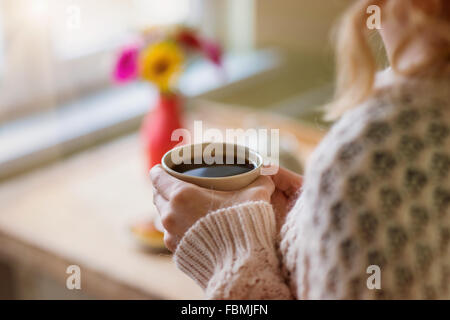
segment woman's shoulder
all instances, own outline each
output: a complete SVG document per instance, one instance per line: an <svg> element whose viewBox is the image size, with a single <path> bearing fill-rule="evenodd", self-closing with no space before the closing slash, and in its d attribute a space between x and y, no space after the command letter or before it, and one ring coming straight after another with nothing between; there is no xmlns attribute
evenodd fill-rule
<svg viewBox="0 0 450 320"><path fill-rule="evenodd" d="M296 221L295 226L301 248L299 252L308 258L311 276L315 281L315 291L310 294L314 297L352 297L353 289L361 291L355 296L360 298L373 295L420 298L432 296L448 297L449 291L441 284L449 282L450 266L444 264L450 257L450 154L450 110L448 93L430 87L405 85L399 86L386 86L378 90L372 97L355 109L348 112L333 127L312 155L306 168L303 191L290 218ZM383 291L368 291L360 281L369 265L376 265L383 269L382 284ZM425 278L420 272L429 267L434 270L434 279ZM394 284L387 280L395 277L401 280ZM437 237L420 237L427 232ZM340 284L334 282L339 272ZM440 255L441 260L431 258ZM417 261L427 263L417 265Z"/></svg>
<svg viewBox="0 0 450 320"><path fill-rule="evenodd" d="M439 149L444 150L449 150L450 130L450 97L448 81L423 81L419 83L412 81L400 81L395 84L386 83L378 87L374 94L366 101L354 109L347 112L330 130L311 156L306 168L305 183L319 183L324 180L331 179L339 181L340 177L346 178L357 170L370 172L374 170L388 170L396 164L425 161L428 157L419 155L432 153Z"/></svg>

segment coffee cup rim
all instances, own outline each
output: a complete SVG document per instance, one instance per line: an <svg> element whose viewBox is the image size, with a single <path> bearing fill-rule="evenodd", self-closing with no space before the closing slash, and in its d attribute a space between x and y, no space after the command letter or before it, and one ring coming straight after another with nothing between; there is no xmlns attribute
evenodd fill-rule
<svg viewBox="0 0 450 320"><path fill-rule="evenodd" d="M218 180L235 179L235 178L253 174L255 170L259 170L263 164L263 158L259 153L252 149L246 146L238 144L233 143L221 142L205 142L201 143L193 143L179 146L175 147L168 151L164 154L161 160L161 164L164 169L169 173L176 177L178 175L186 176L196 180L205 180L211 181ZM242 173L235 175L220 177L204 177L192 176L184 174L174 170L167 165L166 162L167 157L174 151L184 148L189 147L194 147L200 145L202 146L206 144L217 144L238 146L246 148L249 152L254 154L257 158L257 163L253 169L247 172Z"/></svg>

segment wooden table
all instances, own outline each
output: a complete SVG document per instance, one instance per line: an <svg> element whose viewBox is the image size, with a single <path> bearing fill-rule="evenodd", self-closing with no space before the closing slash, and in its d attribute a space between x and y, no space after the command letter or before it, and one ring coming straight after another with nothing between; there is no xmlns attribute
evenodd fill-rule
<svg viewBox="0 0 450 320"><path fill-rule="evenodd" d="M65 269L72 264L81 266L82 291L95 298L156 299L202 299L202 293L192 280L176 269L169 255L153 254L140 250L130 235L129 228L132 223L149 217L155 213L150 186L137 134L133 134L89 150L8 181L0 185L0 257L14 263L25 264L38 271L49 275L64 285L68 276ZM298 140L299 156L305 158L324 134L320 131L273 115L261 114L255 117L255 112L242 109L225 109L218 106L205 105L188 112L187 123L189 127L194 119L203 119L208 126L227 127L246 127L255 125L281 128L281 133L293 136Z"/></svg>

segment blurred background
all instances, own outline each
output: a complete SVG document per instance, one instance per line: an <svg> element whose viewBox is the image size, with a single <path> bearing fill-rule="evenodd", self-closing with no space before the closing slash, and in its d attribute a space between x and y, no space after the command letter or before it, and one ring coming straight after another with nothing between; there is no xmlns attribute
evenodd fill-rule
<svg viewBox="0 0 450 320"><path fill-rule="evenodd" d="M180 80L179 89L186 98L186 120L206 120L215 125L216 117L223 121L217 126L241 126L243 118L246 125L262 127L276 117L277 123L288 132L285 145L287 166L300 171L303 164L288 156L313 147L328 128L321 120L319 106L330 99L332 93L333 59L330 35L339 15L351 1L345 0L314 1L310 0L45 0L0 0L0 298L196 298L202 296L195 284L174 268L166 254L150 254L136 248L127 232L131 222L152 215L154 211L137 133L143 117L153 107L157 92L150 84L136 81L120 86L111 83L111 72L118 48L138 30L159 25L185 24L223 45L225 78L217 76L217 69L202 60L191 64ZM80 265L82 272L82 290L66 290L66 267L71 264ZM221 111L207 113L211 105Z"/></svg>

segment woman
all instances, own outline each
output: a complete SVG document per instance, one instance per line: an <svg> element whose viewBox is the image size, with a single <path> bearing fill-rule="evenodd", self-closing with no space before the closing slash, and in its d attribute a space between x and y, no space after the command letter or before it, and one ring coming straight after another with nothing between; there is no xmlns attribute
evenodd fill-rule
<svg viewBox="0 0 450 320"><path fill-rule="evenodd" d="M159 166L152 169L151 176L154 187L154 201L161 215L165 230L165 244L174 252L177 265L204 289L208 298L221 299L329 299L426 298L450 299L450 41L450 3L445 0L420 1L416 0L359 0L351 7L342 20L337 49L338 64L337 95L328 112L328 119L339 119L314 152L307 167L303 183L300 176L283 169L273 177L261 177L248 187L237 192L214 192L178 180L165 173ZM375 82L375 62L368 42L367 9L370 4L381 7L382 25L381 34L392 67L378 75Z"/></svg>

